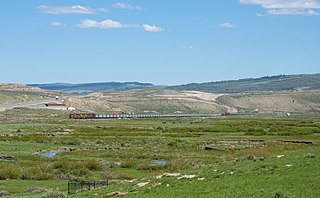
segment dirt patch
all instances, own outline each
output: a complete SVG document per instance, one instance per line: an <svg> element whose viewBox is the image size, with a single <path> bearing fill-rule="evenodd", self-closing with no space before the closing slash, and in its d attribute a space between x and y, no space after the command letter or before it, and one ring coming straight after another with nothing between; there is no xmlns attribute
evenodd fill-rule
<svg viewBox="0 0 320 198"><path fill-rule="evenodd" d="M202 100L210 101L214 101L219 97L225 95L223 94L219 94L209 93L197 91L184 91L183 94L188 97L195 97Z"/></svg>

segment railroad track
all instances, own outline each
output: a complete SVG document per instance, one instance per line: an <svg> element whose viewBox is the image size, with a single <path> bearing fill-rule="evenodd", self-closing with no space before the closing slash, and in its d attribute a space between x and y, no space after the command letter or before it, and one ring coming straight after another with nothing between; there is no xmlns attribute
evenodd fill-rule
<svg viewBox="0 0 320 198"><path fill-rule="evenodd" d="M69 118L72 119L109 119L128 118L169 118L188 117L211 117L230 116L248 116L262 114L274 114L272 113L260 113L253 112L249 113L232 113L212 114L91 114L93 113L88 114L84 113L80 114L70 114Z"/></svg>

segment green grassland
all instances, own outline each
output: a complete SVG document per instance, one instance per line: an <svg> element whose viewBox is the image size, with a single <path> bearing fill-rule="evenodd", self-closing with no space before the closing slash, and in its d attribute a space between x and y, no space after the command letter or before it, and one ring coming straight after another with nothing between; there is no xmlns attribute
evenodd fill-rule
<svg viewBox="0 0 320 198"><path fill-rule="evenodd" d="M40 98L41 97L37 96L34 94L26 92L22 92L4 91L0 91L0 103L4 104L5 103L12 103L10 104L16 103L27 102L35 100L39 100Z"/></svg>
<svg viewBox="0 0 320 198"><path fill-rule="evenodd" d="M272 91L276 92L283 91L288 91L304 89L309 90L318 90L320 87L320 74L302 74L298 75L289 75L267 76L259 78L251 78L235 80L224 81L216 82L198 83L194 83L183 85L171 86L170 89L181 90L192 90L208 92L217 93L241 93L264 92L268 92Z"/></svg>
<svg viewBox="0 0 320 198"><path fill-rule="evenodd" d="M67 113L57 111L17 109L0 113L0 157L9 157L8 160L0 160L0 191L6 191L10 193L9 197L108 197L108 193L117 191L126 192L128 197L286 197L320 197L320 191L318 187L320 175L320 114L301 114L288 117L282 115L233 117L229 116L210 118L183 118L141 119L85 120L69 120ZM80 192L76 194L66 195L68 181L75 181L106 180L110 180L110 186L96 190ZM154 178L166 172L196 176L190 179L174 177ZM57 151L57 155L51 158L44 157L38 154L48 151ZM25 192L37 187L55 192ZM161 165L154 163L158 160L164 160L168 163ZM136 187L140 182L149 182L143 187ZM132 182L127 181L137 179Z"/></svg>

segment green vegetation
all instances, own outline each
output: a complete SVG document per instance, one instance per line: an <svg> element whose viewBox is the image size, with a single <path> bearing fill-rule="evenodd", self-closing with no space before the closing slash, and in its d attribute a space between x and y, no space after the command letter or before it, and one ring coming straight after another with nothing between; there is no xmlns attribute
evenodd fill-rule
<svg viewBox="0 0 320 198"><path fill-rule="evenodd" d="M304 74L302 75L290 75L268 76L260 78L253 79L251 78L247 79L235 80L216 82L203 83L197 84L199 83L186 84L188 85L171 86L170 89L181 90L191 90L208 92L217 93L248 93L253 92L276 91L282 91L302 89L309 89L314 90L320 88L320 74Z"/></svg>
<svg viewBox="0 0 320 198"><path fill-rule="evenodd" d="M81 91L88 92L96 92L108 90L121 90L138 89L152 87L155 85L149 83L129 82L122 82L124 83L116 82L103 82L101 83L93 83L73 84L63 83L43 84L30 84L27 86L37 87L48 90L53 90L69 92L83 92Z"/></svg>
<svg viewBox="0 0 320 198"><path fill-rule="evenodd" d="M0 91L0 103L16 103L27 102L35 100L39 100L40 98L41 97L37 96L34 94L26 92L20 92L4 91Z"/></svg>
<svg viewBox="0 0 320 198"><path fill-rule="evenodd" d="M288 117L278 115L270 116L248 116L238 117L228 116L212 118L119 119L109 120L69 120L67 113L54 111L17 109L0 113L0 191L8 191L10 197L106 197L108 193L115 192L127 193L127 197L186 197L255 197L320 197L320 192L317 186L320 175L319 167L320 159L320 129L319 114L295 115ZM66 195L68 181L88 181L109 179L110 186L92 191L87 191L71 195ZM180 173L181 176L154 178L166 172L173 173ZM58 152L55 156L48 158L40 155L50 151ZM194 178L177 178L194 174ZM137 184L147 182L146 186L138 187Z"/></svg>

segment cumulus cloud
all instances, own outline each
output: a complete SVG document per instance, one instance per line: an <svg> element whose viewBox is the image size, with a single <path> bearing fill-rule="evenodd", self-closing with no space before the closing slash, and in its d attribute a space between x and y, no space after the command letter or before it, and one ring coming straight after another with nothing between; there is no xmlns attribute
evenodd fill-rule
<svg viewBox="0 0 320 198"><path fill-rule="evenodd" d="M100 22L94 20L86 19L85 20L81 20L79 24L77 24L77 27L82 28L88 29L89 28L109 29L122 28L129 27L132 25L126 25L116 21L110 20L104 20Z"/></svg>
<svg viewBox="0 0 320 198"><path fill-rule="evenodd" d="M231 23L227 22L228 23L224 23L217 25L220 27L226 28L230 29L235 27L235 25Z"/></svg>
<svg viewBox="0 0 320 198"><path fill-rule="evenodd" d="M51 22L51 25L56 27L64 25L60 22L53 21L55 22Z"/></svg>
<svg viewBox="0 0 320 198"><path fill-rule="evenodd" d="M125 3L118 2L112 5L114 6L112 7L121 9L134 10L142 10L144 9L140 6L135 6Z"/></svg>
<svg viewBox="0 0 320 198"><path fill-rule="evenodd" d="M304 15L309 16L320 15L319 8L320 10L320 0L240 0L240 3L245 4L259 5L264 8L268 10L265 12L269 15ZM264 16L261 14L257 15L260 16Z"/></svg>
<svg viewBox="0 0 320 198"><path fill-rule="evenodd" d="M41 5L37 7L40 11L41 13L52 14L94 14L98 11L97 10L92 8L79 5L69 6L55 6ZM101 11L100 9L99 11ZM105 12L105 9L104 10Z"/></svg>
<svg viewBox="0 0 320 198"><path fill-rule="evenodd" d="M164 31L164 29L156 26L144 24L145 25L131 24L126 24L116 21L111 20L109 19L101 21L100 22L95 20L87 19L83 19L85 20L81 20L79 24L76 24L76 28L77 27L85 29L95 28L98 29L108 29L127 28L141 28L145 30L146 31L153 32L157 32Z"/></svg>
<svg viewBox="0 0 320 198"><path fill-rule="evenodd" d="M142 27L145 31L152 32L159 32L164 31L164 29L160 27L153 25L143 24Z"/></svg>

